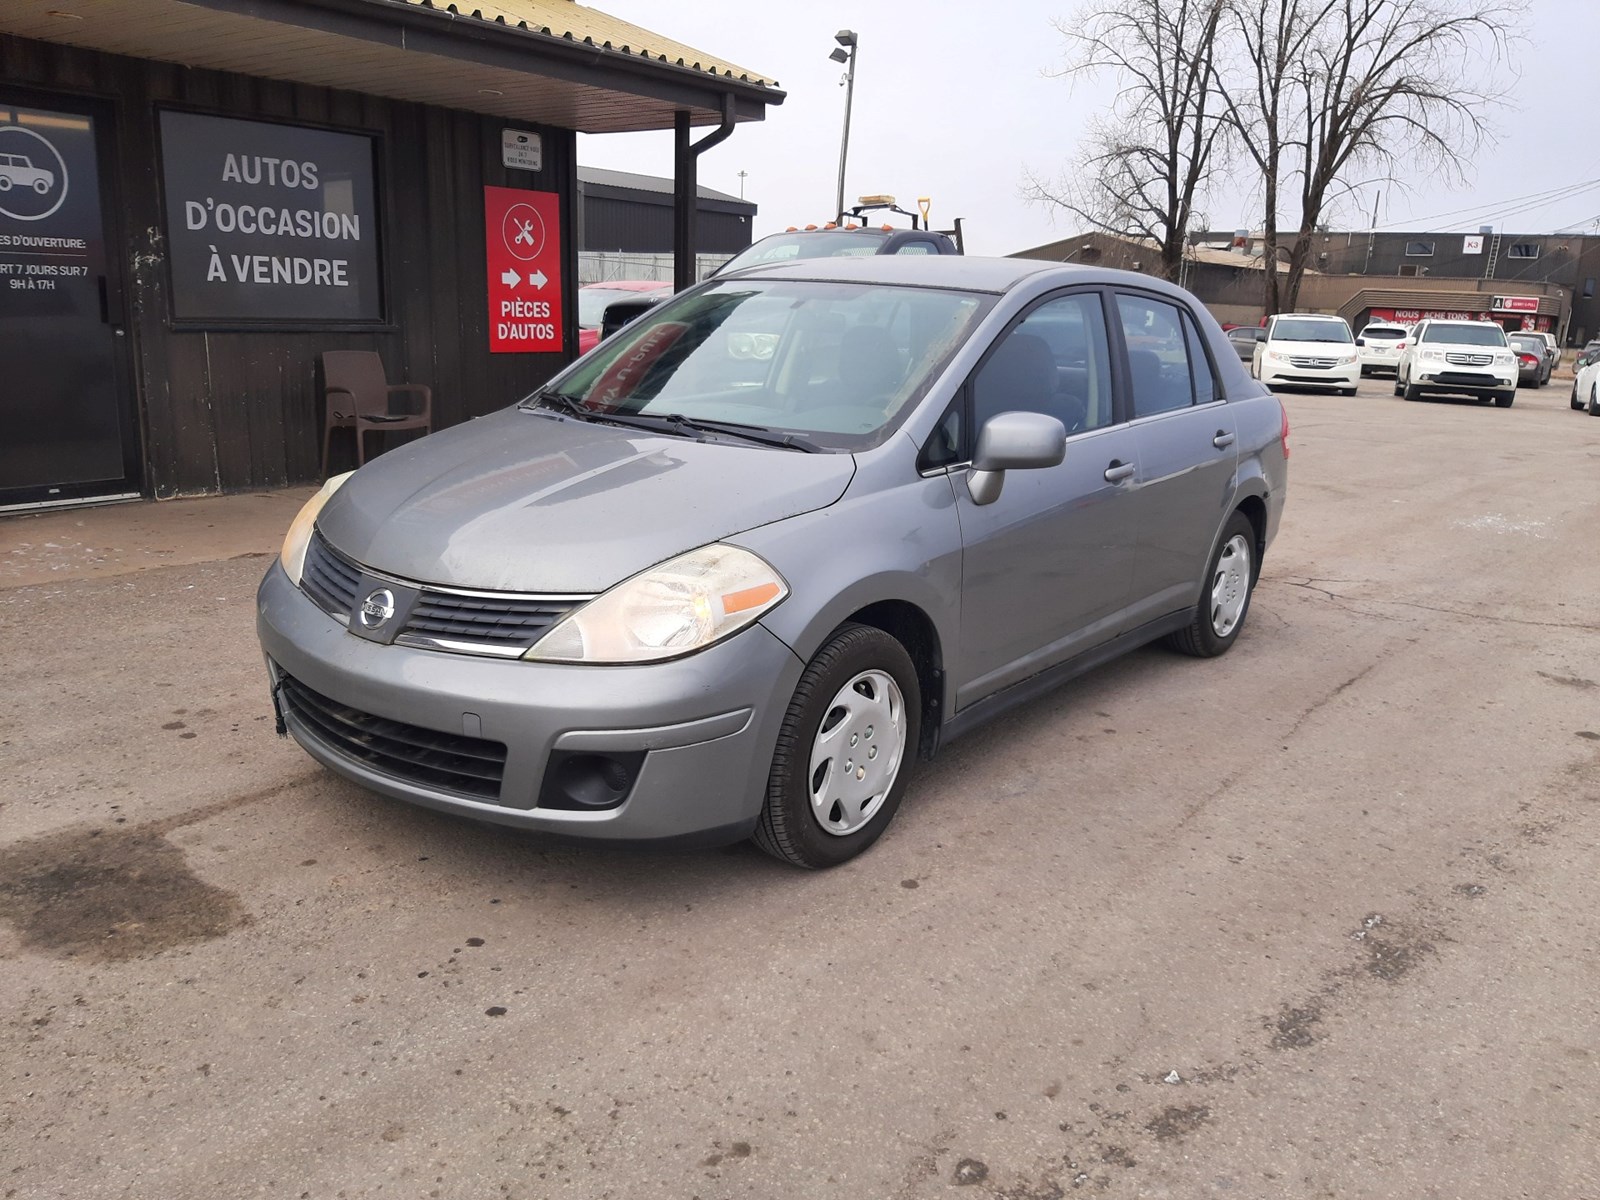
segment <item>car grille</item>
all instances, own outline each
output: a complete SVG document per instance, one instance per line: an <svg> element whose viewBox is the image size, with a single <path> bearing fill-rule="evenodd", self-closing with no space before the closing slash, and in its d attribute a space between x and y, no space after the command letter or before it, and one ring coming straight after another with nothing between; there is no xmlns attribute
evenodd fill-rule
<svg viewBox="0 0 1600 1200"><path fill-rule="evenodd" d="M361 577L360 569L335 553L320 533L314 531L306 555L302 576L302 588L323 610L334 616L347 619L354 607Z"/></svg>
<svg viewBox="0 0 1600 1200"><path fill-rule="evenodd" d="M1462 352L1446 352L1445 358L1449 364L1461 366L1486 366L1492 363L1493 359L1492 354L1485 354Z"/></svg>
<svg viewBox="0 0 1600 1200"><path fill-rule="evenodd" d="M498 802L507 753L504 743L434 731L369 714L320 694L289 675L279 672L279 695L285 711L311 736L333 752L395 779L491 802Z"/></svg>
<svg viewBox="0 0 1600 1200"><path fill-rule="evenodd" d="M589 597L552 597L502 593L472 593L409 583L420 592L404 626L395 639L399 644L464 653L477 653L513 657L532 646L549 628ZM308 546L302 580L303 591L328 614L347 622L358 601L364 570L332 548L318 530Z"/></svg>
<svg viewBox="0 0 1600 1200"><path fill-rule="evenodd" d="M1295 367L1301 369L1331 369L1337 364L1333 358L1299 357L1290 357L1289 362Z"/></svg>

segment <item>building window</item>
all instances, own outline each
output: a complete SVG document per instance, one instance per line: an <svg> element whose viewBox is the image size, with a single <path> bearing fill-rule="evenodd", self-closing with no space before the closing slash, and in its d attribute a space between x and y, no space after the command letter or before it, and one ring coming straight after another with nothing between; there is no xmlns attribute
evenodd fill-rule
<svg viewBox="0 0 1600 1200"><path fill-rule="evenodd" d="M1582 291L1582 298L1587 299L1593 298L1595 294L1595 288L1596 282L1595 278L1591 277L1585 280Z"/></svg>
<svg viewBox="0 0 1600 1200"><path fill-rule="evenodd" d="M1417 241L1406 242L1405 253L1406 257L1433 256L1435 244L1431 242Z"/></svg>
<svg viewBox="0 0 1600 1200"><path fill-rule="evenodd" d="M1539 245L1535 243L1513 243L1508 250L1508 257L1514 259L1536 259L1539 255Z"/></svg>

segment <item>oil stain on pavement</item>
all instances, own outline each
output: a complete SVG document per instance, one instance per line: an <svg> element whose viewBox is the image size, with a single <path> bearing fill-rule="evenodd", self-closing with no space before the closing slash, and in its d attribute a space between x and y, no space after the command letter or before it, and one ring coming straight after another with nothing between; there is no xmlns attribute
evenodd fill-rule
<svg viewBox="0 0 1600 1200"><path fill-rule="evenodd" d="M146 827L112 831L71 829L0 850L0 916L16 926L26 948L97 961L139 959L169 948L219 937L251 920L234 895L202 881L189 869L183 852L160 831Z"/></svg>

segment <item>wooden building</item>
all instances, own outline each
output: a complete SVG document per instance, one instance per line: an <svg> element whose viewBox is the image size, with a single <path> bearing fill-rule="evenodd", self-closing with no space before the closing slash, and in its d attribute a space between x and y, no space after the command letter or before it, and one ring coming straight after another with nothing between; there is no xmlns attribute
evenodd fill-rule
<svg viewBox="0 0 1600 1200"><path fill-rule="evenodd" d="M0 7L0 509L128 495L167 496L280 486L319 478L325 405L318 363L326 350L376 350L390 380L430 386L435 429L499 408L546 380L576 352L577 132L671 130L675 148L673 250L693 264L697 154L784 97L771 81L569 0L501 0L462 12L428 0L6 0Z"/></svg>

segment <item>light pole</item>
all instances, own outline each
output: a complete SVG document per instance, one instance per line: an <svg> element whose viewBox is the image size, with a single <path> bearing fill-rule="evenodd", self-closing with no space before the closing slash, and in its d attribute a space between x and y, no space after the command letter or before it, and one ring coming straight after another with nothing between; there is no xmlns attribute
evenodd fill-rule
<svg viewBox="0 0 1600 1200"><path fill-rule="evenodd" d="M856 60L858 48L856 34L849 30L841 30L834 36L838 46L828 55L832 61L848 65L846 77L842 82L847 87L847 93L838 177L836 220L842 223L844 214L845 176Z"/></svg>

